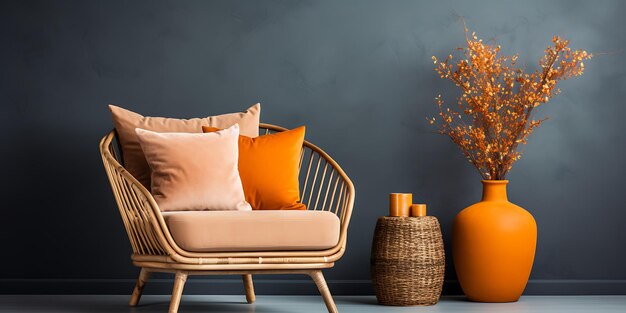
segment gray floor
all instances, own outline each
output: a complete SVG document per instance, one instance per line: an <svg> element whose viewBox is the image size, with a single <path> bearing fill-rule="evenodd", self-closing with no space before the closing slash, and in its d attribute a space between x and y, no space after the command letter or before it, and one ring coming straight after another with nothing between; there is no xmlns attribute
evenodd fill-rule
<svg viewBox="0 0 626 313"><path fill-rule="evenodd" d="M444 297L438 305L427 307L387 307L377 305L374 296L335 296L338 308L341 313L396 312L455 312L480 313L501 312L511 313L534 312L592 312L596 313L613 312L626 312L626 296L525 296L518 303L495 304L486 304L469 302L460 297ZM44 313L55 312L93 312L97 313L114 312L158 312L167 313L169 297L165 296L144 296L140 306L135 308L127 307L128 296L28 296L0 295L0 312L22 312L31 313L40 312ZM251 305L247 304L243 296L191 296L184 296L179 313L190 312L294 312L302 313L313 312L327 312L320 297L314 296L257 296L257 302Z"/></svg>

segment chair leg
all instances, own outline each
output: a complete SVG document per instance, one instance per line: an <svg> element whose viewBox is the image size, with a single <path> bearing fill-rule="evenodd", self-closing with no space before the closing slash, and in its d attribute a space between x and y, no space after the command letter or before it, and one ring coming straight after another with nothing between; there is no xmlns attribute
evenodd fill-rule
<svg viewBox="0 0 626 313"><path fill-rule="evenodd" d="M249 304L254 303L255 301L255 296L253 283L252 276L251 274L244 274L243 276L242 274L246 295L246 299Z"/></svg>
<svg viewBox="0 0 626 313"><path fill-rule="evenodd" d="M323 298L329 313L339 313L333 299L330 291L324 278L323 274L321 270L315 270L308 273L315 283L319 291Z"/></svg>
<svg viewBox="0 0 626 313"><path fill-rule="evenodd" d="M134 289L130 299L129 306L133 306L131 307L137 306L139 302L142 295L143 289L146 283L150 276L150 272L146 269L142 267Z"/></svg>
<svg viewBox="0 0 626 313"><path fill-rule="evenodd" d="M183 271L176 271L172 295L169 309L169 313L177 313L186 280L187 280L188 273Z"/></svg>

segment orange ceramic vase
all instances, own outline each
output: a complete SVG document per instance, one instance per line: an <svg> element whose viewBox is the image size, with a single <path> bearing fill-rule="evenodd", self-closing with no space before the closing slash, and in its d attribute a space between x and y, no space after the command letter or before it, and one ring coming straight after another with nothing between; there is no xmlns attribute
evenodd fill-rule
<svg viewBox="0 0 626 313"><path fill-rule="evenodd" d="M534 258L537 234L536 223L532 215L524 209L508 201L506 191L507 180L483 180L483 196L481 201L461 211L455 218L453 228L453 256L456 273L463 291L469 300L481 302L512 302L517 301L525 289L531 270Z"/></svg>

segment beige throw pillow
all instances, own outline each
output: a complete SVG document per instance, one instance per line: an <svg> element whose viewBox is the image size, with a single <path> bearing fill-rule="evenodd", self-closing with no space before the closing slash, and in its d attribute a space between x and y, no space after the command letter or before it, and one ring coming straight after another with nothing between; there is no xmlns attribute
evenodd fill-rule
<svg viewBox="0 0 626 313"><path fill-rule="evenodd" d="M162 211L238 210L247 211L251 210L251 206L246 202L243 189L238 170L238 148L239 126L235 124L227 129L212 133L159 133L137 128L136 135L152 172L151 177L152 195Z"/></svg>
<svg viewBox="0 0 626 313"><path fill-rule="evenodd" d="M140 128L152 131L161 132L175 132L202 133L202 126L210 126L222 129L227 128L235 124L239 124L241 134L250 137L257 137L258 133L260 117L260 104L255 104L244 112L219 115L203 118L181 119L158 117L147 117L125 109L112 105L109 106L120 143L124 162L124 166L129 172L132 175L147 188L150 189L150 170L138 141L135 129Z"/></svg>

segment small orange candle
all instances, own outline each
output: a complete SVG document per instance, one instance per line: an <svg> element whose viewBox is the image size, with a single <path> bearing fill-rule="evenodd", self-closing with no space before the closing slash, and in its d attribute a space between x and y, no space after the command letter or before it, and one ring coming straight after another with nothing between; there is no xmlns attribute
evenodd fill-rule
<svg viewBox="0 0 626 313"><path fill-rule="evenodd" d="M411 216L414 217L421 217L426 216L427 212L427 208L426 204L412 204L411 207Z"/></svg>
<svg viewBox="0 0 626 313"><path fill-rule="evenodd" d="M412 193L390 193L390 216L395 217L410 217L410 210L412 202Z"/></svg>

